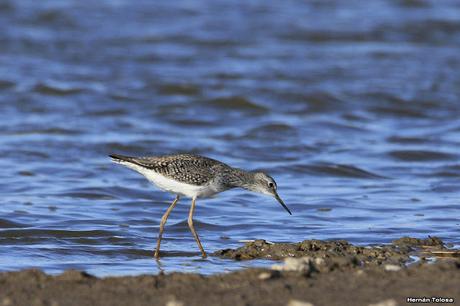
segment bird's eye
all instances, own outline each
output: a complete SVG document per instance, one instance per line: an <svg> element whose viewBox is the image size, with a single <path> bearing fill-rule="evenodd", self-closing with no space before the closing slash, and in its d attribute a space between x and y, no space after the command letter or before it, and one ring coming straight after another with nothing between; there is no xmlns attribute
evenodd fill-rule
<svg viewBox="0 0 460 306"><path fill-rule="evenodd" d="M273 186L275 185L271 182L267 185L271 188L275 187Z"/></svg>

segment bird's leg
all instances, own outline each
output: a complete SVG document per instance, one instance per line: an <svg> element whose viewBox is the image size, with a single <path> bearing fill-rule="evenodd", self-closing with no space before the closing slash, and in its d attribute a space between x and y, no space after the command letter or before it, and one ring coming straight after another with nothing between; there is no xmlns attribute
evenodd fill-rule
<svg viewBox="0 0 460 306"><path fill-rule="evenodd" d="M193 223L193 215L195 207L196 201L196 197L193 197L188 219L188 224L191 231L197 243L199 248L202 253L202 257L205 258L207 257L206 253L203 248L200 241L198 236L195 230Z"/></svg>
<svg viewBox="0 0 460 306"><path fill-rule="evenodd" d="M164 231L164 227L169 216L169 215L179 200L180 198L178 194L172 203L166 211L164 215L162 216L160 224L159 235L157 242L157 245L154 256L157 258L159 258L159 254L161 241L163 232Z"/></svg>

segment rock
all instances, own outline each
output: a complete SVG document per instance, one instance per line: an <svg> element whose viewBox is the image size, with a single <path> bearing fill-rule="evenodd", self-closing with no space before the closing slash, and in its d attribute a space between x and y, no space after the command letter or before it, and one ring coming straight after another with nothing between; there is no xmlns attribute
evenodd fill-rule
<svg viewBox="0 0 460 306"><path fill-rule="evenodd" d="M183 306L185 305L184 302L176 300L176 299L174 296L172 299L167 302L165 306Z"/></svg>
<svg viewBox="0 0 460 306"><path fill-rule="evenodd" d="M262 280L266 280L271 278L271 273L267 272L263 272L258 275L258 279Z"/></svg>
<svg viewBox="0 0 460 306"><path fill-rule="evenodd" d="M278 277L280 276L280 272L278 271L269 271L265 272L262 272L258 275L258 279L263 280L273 279Z"/></svg>
<svg viewBox="0 0 460 306"><path fill-rule="evenodd" d="M384 270L387 271L397 271L401 270L401 267L397 265L389 264L388 264L384 266Z"/></svg>
<svg viewBox="0 0 460 306"><path fill-rule="evenodd" d="M315 306L312 303L298 300L293 299L288 302L287 306Z"/></svg>
<svg viewBox="0 0 460 306"><path fill-rule="evenodd" d="M317 271L316 266L315 268L316 263L315 259L314 259L310 257L302 257L300 258L288 258L284 259L284 263L282 265L276 264L271 267L273 270L280 271L291 271L298 272L309 273ZM317 261L320 262L322 261Z"/></svg>

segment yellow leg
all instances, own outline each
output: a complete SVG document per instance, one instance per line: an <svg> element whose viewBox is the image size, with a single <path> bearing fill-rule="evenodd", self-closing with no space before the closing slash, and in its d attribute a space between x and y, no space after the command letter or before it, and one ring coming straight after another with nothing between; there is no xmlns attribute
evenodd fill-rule
<svg viewBox="0 0 460 306"><path fill-rule="evenodd" d="M157 258L159 258L159 254L161 241L163 232L164 231L164 227L169 216L169 215L179 200L180 198L178 194L175 199L169 207L163 216L160 223L159 236L157 241L157 245L154 256Z"/></svg>
<svg viewBox="0 0 460 306"><path fill-rule="evenodd" d="M205 258L207 257L206 253L203 248L200 241L198 236L195 230L193 223L193 215L195 207L196 202L196 198L195 196L192 200L192 202L189 214L188 220L188 224L191 231L199 247L202 254L202 257Z"/></svg>

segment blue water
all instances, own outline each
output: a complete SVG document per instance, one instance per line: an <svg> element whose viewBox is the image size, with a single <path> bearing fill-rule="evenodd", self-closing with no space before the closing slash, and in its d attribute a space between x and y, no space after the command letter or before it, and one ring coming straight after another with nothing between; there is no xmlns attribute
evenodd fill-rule
<svg viewBox="0 0 460 306"><path fill-rule="evenodd" d="M278 242L293 242L309 239L345 239L358 244L387 243L402 236L425 237L431 234L458 245L460 230L460 4L456 1L415 0L270 2L194 1L4 1L0 1L0 216L0 271L37 267L53 274L72 267L98 275L118 275L180 271L215 273L250 266L270 265L267 261L236 262L212 257L203 261L186 223L190 200L181 200L168 221L162 246L164 256L160 263L152 259L160 218L174 197L155 189L139 175L110 162L107 154L147 155L187 152L202 154L245 169L264 169L276 179L280 194L293 213L290 217L274 199L234 189L213 199L198 201L194 223L207 252L243 245L242 240L263 239Z"/></svg>

